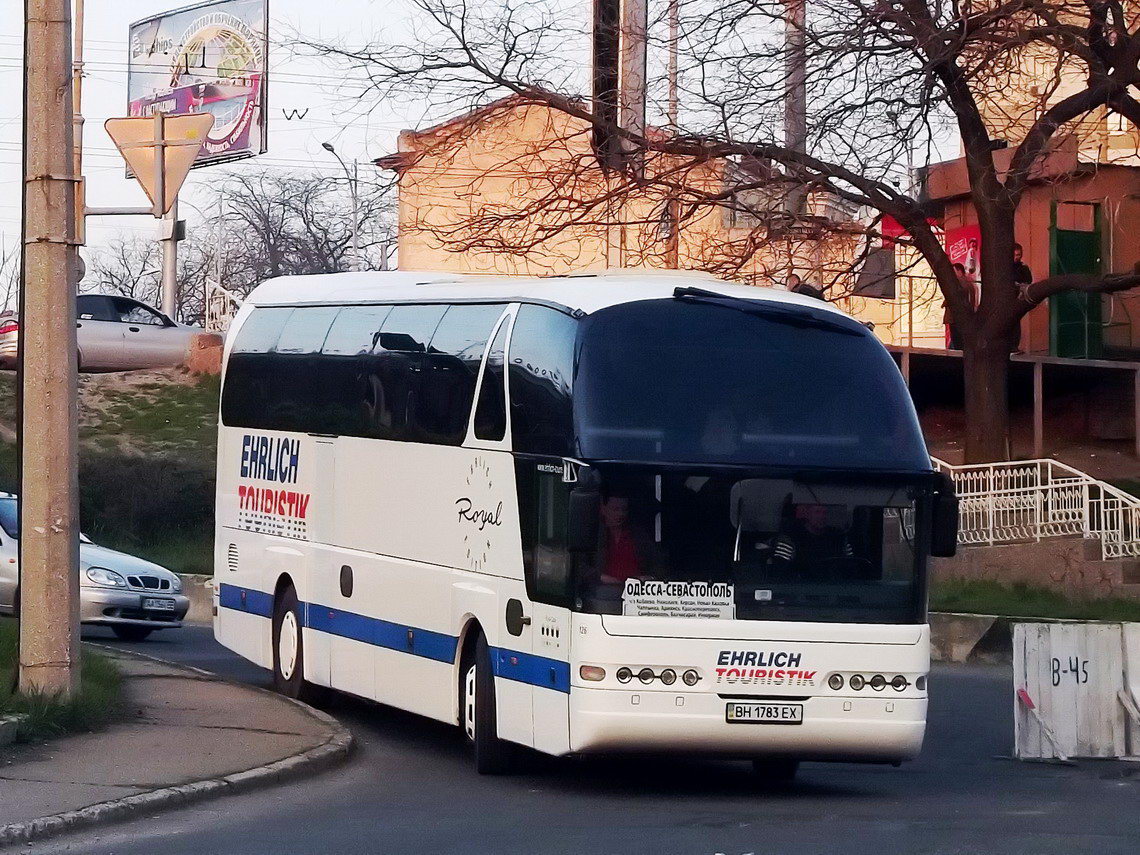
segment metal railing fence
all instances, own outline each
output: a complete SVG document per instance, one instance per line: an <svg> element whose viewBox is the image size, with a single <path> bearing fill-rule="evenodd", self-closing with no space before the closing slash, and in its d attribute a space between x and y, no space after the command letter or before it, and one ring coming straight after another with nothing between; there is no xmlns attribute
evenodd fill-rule
<svg viewBox="0 0 1140 855"><path fill-rule="evenodd" d="M1048 537L1077 536L1100 541L1102 560L1140 557L1140 499L1064 464L1047 459L955 466L934 458L935 468L949 475L954 481L960 502L959 542L964 545L987 545L1037 541Z"/></svg>

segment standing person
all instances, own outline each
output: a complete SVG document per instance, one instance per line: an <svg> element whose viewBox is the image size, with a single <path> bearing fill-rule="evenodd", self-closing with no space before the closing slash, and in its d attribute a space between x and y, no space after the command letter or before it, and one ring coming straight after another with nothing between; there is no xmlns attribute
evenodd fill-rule
<svg viewBox="0 0 1140 855"><path fill-rule="evenodd" d="M1033 281L1033 276L1031 270L1023 260L1023 249L1020 243L1014 243L1012 250L1012 278L1021 295L1024 296L1028 287ZM1019 353L1023 352L1022 343L1022 329L1019 321L1017 328L1017 337L1014 352Z"/></svg>
<svg viewBox="0 0 1140 855"><path fill-rule="evenodd" d="M956 262L953 267L959 285L968 297L971 311L976 310L979 302L978 290L968 274L964 265ZM961 350L961 339L956 325L953 321L948 304L944 298L943 303L943 321L946 332L946 344L948 350Z"/></svg>

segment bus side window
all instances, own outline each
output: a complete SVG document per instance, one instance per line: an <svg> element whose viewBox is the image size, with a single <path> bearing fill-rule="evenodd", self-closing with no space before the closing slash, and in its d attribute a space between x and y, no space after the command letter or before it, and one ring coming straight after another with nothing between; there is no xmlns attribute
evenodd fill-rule
<svg viewBox="0 0 1140 855"><path fill-rule="evenodd" d="M274 429L304 432L318 432L322 409L318 399L322 388L320 352L331 325L339 309L335 307L296 308L283 328L271 356L270 363L275 375L278 393L265 416Z"/></svg>
<svg viewBox="0 0 1140 855"><path fill-rule="evenodd" d="M460 445L466 435L480 362L495 322L502 313L502 305L473 304L450 306L431 339L422 376L416 416L418 427L429 441L451 445Z"/></svg>
<svg viewBox="0 0 1140 855"><path fill-rule="evenodd" d="M501 322L487 356L482 384L474 418L474 432L477 439L497 442L504 439L506 428L505 389L505 354L509 317Z"/></svg>
<svg viewBox="0 0 1140 855"><path fill-rule="evenodd" d="M268 408L279 392L271 354L286 323L295 309L287 307L257 308L245 320L239 330L227 364L221 399L221 421L228 426L255 428L273 428L268 419Z"/></svg>
<svg viewBox="0 0 1140 855"><path fill-rule="evenodd" d="M405 305L395 305L381 328L377 343L367 361L366 428L368 436L383 439L410 441L428 441L417 423L416 412L420 377L422 373L427 346L447 309L445 305Z"/></svg>
<svg viewBox="0 0 1140 855"><path fill-rule="evenodd" d="M365 370L368 357L379 337L381 326L393 307L386 305L350 306L342 309L333 323L325 340L321 357L321 413L317 432L351 436L366 436L366 411L365 402L370 396Z"/></svg>
<svg viewBox="0 0 1140 855"><path fill-rule="evenodd" d="M513 450L525 453L565 456L573 455L572 403L571 399L577 321L565 313L541 306L523 305L518 312L511 338L509 377Z"/></svg>

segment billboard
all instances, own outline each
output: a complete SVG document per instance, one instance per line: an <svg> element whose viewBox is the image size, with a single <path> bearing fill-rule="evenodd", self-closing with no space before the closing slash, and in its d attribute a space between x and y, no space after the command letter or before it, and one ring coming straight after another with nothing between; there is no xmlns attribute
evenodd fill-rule
<svg viewBox="0 0 1140 855"><path fill-rule="evenodd" d="M171 11L133 23L129 29L128 102L130 117L147 116L159 111L166 113L212 113L216 120L193 166L200 166L265 153L267 144L266 104L268 49L268 0L215 0Z"/></svg>

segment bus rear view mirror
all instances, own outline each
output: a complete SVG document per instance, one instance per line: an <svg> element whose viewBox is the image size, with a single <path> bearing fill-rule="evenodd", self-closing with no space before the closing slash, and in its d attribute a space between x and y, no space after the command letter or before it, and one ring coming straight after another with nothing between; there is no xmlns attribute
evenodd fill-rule
<svg viewBox="0 0 1140 855"><path fill-rule="evenodd" d="M932 528L930 554L935 557L953 557L956 553L959 524L959 502L952 479L943 473L939 473L938 482L932 505Z"/></svg>
<svg viewBox="0 0 1140 855"><path fill-rule="evenodd" d="M596 550L599 533L601 501L598 473L586 467L582 467L579 472L579 482L569 495L568 512L567 547L571 553L589 553Z"/></svg>

